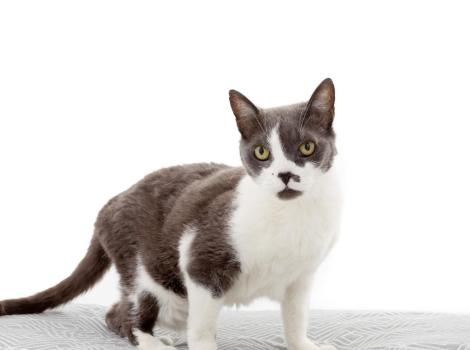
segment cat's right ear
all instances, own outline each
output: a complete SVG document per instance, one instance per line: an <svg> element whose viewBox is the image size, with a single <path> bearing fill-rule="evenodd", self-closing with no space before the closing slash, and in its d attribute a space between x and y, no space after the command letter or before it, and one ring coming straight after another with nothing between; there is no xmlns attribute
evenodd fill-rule
<svg viewBox="0 0 470 350"><path fill-rule="evenodd" d="M259 126L259 110L249 99L239 92L235 90L229 90L229 96L230 104L233 112L236 118L237 125L243 139L247 139L251 137L257 130Z"/></svg>

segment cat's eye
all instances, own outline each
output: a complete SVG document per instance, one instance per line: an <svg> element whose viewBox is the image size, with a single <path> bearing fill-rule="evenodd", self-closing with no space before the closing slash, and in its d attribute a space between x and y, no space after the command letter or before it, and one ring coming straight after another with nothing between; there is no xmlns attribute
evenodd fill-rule
<svg viewBox="0 0 470 350"><path fill-rule="evenodd" d="M310 156L314 153L315 149L315 144L313 141L309 141L300 145L299 148L300 153L305 157Z"/></svg>
<svg viewBox="0 0 470 350"><path fill-rule="evenodd" d="M265 147L261 145L256 147L254 152L255 156L258 160L264 161L268 159L270 155L270 151Z"/></svg>

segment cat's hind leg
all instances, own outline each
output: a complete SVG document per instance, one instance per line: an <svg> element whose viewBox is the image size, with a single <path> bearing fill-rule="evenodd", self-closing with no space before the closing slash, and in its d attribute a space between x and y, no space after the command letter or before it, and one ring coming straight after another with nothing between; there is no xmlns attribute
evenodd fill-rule
<svg viewBox="0 0 470 350"><path fill-rule="evenodd" d="M108 328L115 333L123 338L127 337L132 344L136 345L136 341L132 329L135 327L134 324L133 305L127 298L123 297L121 301L117 303L115 303L107 313L105 318Z"/></svg>
<svg viewBox="0 0 470 350"><path fill-rule="evenodd" d="M153 329L157 320L159 312L158 302L155 297L147 293L143 293L132 302L128 296L123 296L120 302L113 305L106 315L106 322L110 330L122 337L127 337L132 344L137 345L138 341L135 336L135 330L149 334L149 336L153 336ZM169 343L170 339L165 342Z"/></svg>
<svg viewBox="0 0 470 350"><path fill-rule="evenodd" d="M173 340L169 337L155 337L153 331L159 315L160 309L157 298L151 294L147 293L141 293L137 300L137 306L135 312L135 320L134 325L135 327L132 332L139 350L164 350L177 349L171 345L173 345Z"/></svg>

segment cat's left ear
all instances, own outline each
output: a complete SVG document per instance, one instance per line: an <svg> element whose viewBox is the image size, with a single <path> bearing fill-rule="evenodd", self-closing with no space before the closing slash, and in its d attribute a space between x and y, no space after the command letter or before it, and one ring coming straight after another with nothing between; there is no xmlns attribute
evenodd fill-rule
<svg viewBox="0 0 470 350"><path fill-rule="evenodd" d="M313 123L315 127L319 127L326 131L331 129L334 117L335 90L333 82L329 77L321 82L319 86L316 89L308 102L302 119L303 123Z"/></svg>

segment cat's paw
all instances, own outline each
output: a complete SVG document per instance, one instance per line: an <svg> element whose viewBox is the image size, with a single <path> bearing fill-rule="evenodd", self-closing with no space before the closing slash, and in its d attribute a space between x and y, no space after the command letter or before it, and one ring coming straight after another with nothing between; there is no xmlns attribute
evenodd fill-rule
<svg viewBox="0 0 470 350"><path fill-rule="evenodd" d="M138 343L137 348L139 350L177 350L173 345L172 339L168 337L157 338L148 333L143 332L137 329L134 329L133 332L135 336Z"/></svg>
<svg viewBox="0 0 470 350"><path fill-rule="evenodd" d="M160 336L162 337L158 337L158 338L163 344L168 346L172 346L174 345L174 341L171 337L167 336Z"/></svg>

